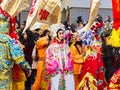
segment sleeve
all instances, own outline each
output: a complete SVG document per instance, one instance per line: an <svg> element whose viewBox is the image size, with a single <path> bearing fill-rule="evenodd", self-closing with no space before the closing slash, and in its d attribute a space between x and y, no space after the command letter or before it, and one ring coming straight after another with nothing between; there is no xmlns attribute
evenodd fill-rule
<svg viewBox="0 0 120 90"><path fill-rule="evenodd" d="M57 60L55 60L52 50L53 45L52 47L51 45L47 48L46 53L46 69L49 73L53 74L57 69L58 68L58 64Z"/></svg>
<svg viewBox="0 0 120 90"><path fill-rule="evenodd" d="M72 56L74 64L75 63L83 63L83 55L81 54L79 54L76 52L76 48L72 45L71 45L70 49Z"/></svg>
<svg viewBox="0 0 120 90"><path fill-rule="evenodd" d="M25 61L24 55L21 47L20 46L19 42L17 40L11 39L12 40L8 40L8 41L10 48L10 52L12 59L13 61L14 59L15 64L19 64L23 67L21 68L30 68L29 64L27 64L29 63Z"/></svg>
<svg viewBox="0 0 120 90"><path fill-rule="evenodd" d="M37 40L36 45L37 50L38 49L43 47L44 46L48 44L48 42L47 37L42 37L44 38L39 38L41 39Z"/></svg>

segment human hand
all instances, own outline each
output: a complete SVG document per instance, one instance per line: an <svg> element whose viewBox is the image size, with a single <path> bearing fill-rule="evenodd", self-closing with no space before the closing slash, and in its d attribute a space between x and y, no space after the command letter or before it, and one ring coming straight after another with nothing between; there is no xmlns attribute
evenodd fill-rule
<svg viewBox="0 0 120 90"><path fill-rule="evenodd" d="M29 70L27 76L28 77L30 77L32 73L32 70Z"/></svg>
<svg viewBox="0 0 120 90"><path fill-rule="evenodd" d="M25 69L24 71L27 77L30 77L32 72L32 70L30 69Z"/></svg>

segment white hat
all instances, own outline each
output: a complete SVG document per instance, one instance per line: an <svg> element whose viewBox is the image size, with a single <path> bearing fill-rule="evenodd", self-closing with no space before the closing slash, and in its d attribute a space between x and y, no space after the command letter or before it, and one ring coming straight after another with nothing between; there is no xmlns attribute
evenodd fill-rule
<svg viewBox="0 0 120 90"><path fill-rule="evenodd" d="M30 29L31 31L37 29L39 29L42 25L42 23L36 22Z"/></svg>
<svg viewBox="0 0 120 90"><path fill-rule="evenodd" d="M61 24L53 24L50 26L50 30L53 34L54 38L56 35L56 31L57 33L58 29L61 29L65 31L65 26L64 25L60 23Z"/></svg>

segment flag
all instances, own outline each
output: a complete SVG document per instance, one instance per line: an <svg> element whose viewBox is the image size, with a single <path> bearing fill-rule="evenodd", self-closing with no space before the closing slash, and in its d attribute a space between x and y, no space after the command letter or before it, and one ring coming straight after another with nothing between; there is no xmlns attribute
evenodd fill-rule
<svg viewBox="0 0 120 90"><path fill-rule="evenodd" d="M110 38L111 44L113 47L120 47L120 0L112 0L112 4L113 18L113 30L112 30Z"/></svg>
<svg viewBox="0 0 120 90"><path fill-rule="evenodd" d="M41 1L42 0L33 0L29 13L27 18L25 28L24 27L23 34L28 27L29 29L29 27L34 25L36 21L36 18L38 11Z"/></svg>
<svg viewBox="0 0 120 90"><path fill-rule="evenodd" d="M89 19L87 25L82 29L87 30L89 30L90 26L92 25L98 13L99 8L100 4L100 0L92 0L91 3L90 8Z"/></svg>
<svg viewBox="0 0 120 90"><path fill-rule="evenodd" d="M50 24L56 24L61 22L61 0L48 0L45 6L44 5L44 9L50 13L47 18L46 18L42 20L40 19L42 14L41 11L42 13L42 9L40 8L37 15L37 21L40 22ZM45 16L45 15L44 14L44 16Z"/></svg>
<svg viewBox="0 0 120 90"><path fill-rule="evenodd" d="M112 0L112 7L113 15L114 27L117 31L120 25L120 0Z"/></svg>
<svg viewBox="0 0 120 90"><path fill-rule="evenodd" d="M28 7L30 3L30 0L4 0L2 4L2 8L6 11L13 17L17 16L20 12Z"/></svg>
<svg viewBox="0 0 120 90"><path fill-rule="evenodd" d="M38 22L48 24L48 25L60 23L61 21L61 0L33 0L30 11L29 12L26 23L26 26L24 30L23 29L23 34L27 28L29 28L34 25L35 22Z"/></svg>

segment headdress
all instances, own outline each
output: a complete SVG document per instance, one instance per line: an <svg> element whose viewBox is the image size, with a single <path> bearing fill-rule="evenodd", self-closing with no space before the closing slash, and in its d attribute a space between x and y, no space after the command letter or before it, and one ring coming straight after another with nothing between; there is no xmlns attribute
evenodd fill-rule
<svg viewBox="0 0 120 90"><path fill-rule="evenodd" d="M4 33L2 34L10 32L9 31L9 23L10 25L9 21L10 23L10 18L9 14L7 14L4 10L3 12L2 8L0 8L0 23L1 21L0 28L0 33Z"/></svg>
<svg viewBox="0 0 120 90"><path fill-rule="evenodd" d="M16 33L15 32L16 19L11 17L12 16L8 15L10 14L5 11L0 7L0 19L8 22L9 24L10 30L9 35L13 38L18 38ZM0 32L4 32L3 33L5 32L1 31Z"/></svg>
<svg viewBox="0 0 120 90"><path fill-rule="evenodd" d="M52 32L54 37L58 36L56 34L56 33L59 29L63 29L61 30L65 31L65 26L62 24L52 24L50 27L50 31Z"/></svg>

